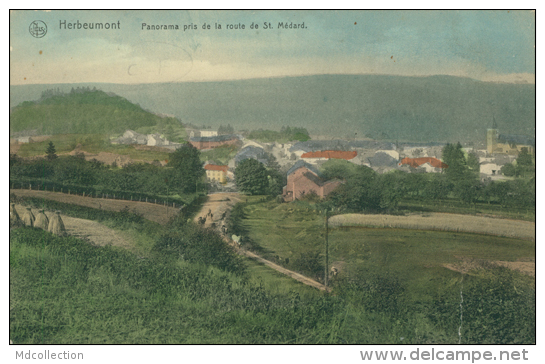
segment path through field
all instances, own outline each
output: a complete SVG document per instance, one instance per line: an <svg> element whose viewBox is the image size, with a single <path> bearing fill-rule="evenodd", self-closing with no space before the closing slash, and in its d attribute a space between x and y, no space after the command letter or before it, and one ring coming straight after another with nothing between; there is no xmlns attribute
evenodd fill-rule
<svg viewBox="0 0 545 364"><path fill-rule="evenodd" d="M74 237L90 241L94 244L101 246L109 245L121 247L130 250L132 249L133 245L122 237L114 230L94 221L72 217L61 214L61 218L65 226L67 234ZM26 207L19 205L15 205L16 209L20 217L22 217L26 211ZM38 213L38 209L31 209L35 217ZM46 210L45 214L50 218L54 215Z"/></svg>
<svg viewBox="0 0 545 364"><path fill-rule="evenodd" d="M237 193L215 193L209 195L207 200L200 211L196 216L194 221L198 222L200 218L206 218L205 227L210 227L213 222L221 233L221 227L225 224L227 215L229 211L236 203L241 202L243 198ZM257 261L304 284L308 285L321 290L328 289L322 284L305 276L285 268L261 257L254 253L241 248L228 237L223 235L226 242L235 247L236 251L241 255Z"/></svg>
<svg viewBox="0 0 545 364"><path fill-rule="evenodd" d="M241 196L236 192L224 193L217 193L209 194L207 200L203 205L199 213L198 212L193 221L198 222L200 218L206 219L204 226L209 228L213 223L218 227L222 226L226 221L227 214L234 205L242 200Z"/></svg>

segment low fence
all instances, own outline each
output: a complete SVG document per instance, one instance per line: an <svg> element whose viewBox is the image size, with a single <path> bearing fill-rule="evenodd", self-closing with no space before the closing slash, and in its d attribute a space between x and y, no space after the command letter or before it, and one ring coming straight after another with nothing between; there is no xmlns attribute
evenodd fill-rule
<svg viewBox="0 0 545 364"><path fill-rule="evenodd" d="M10 181L10 189L21 189L43 191L55 192L86 197L141 202L157 204L177 208L191 204L192 201L188 202L175 198L167 198L159 196L136 192L120 191L115 191L95 188L86 186L60 185L58 183L43 181L39 182L33 181Z"/></svg>

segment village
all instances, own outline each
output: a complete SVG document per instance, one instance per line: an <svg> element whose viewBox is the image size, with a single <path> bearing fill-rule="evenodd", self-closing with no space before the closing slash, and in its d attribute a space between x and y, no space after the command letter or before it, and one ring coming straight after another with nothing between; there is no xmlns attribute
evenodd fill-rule
<svg viewBox="0 0 545 364"><path fill-rule="evenodd" d="M408 173L442 173L449 166L442 161L442 150L446 143L433 142L421 143L398 142L398 143L370 140L313 139L305 141L277 142L260 142L246 138L241 134L219 134L217 130L188 128L189 143L202 152L226 146L235 146L238 152L225 165L213 160L207 160L204 164L207 181L216 187L212 190L235 191L234 172L237 166L246 159L254 159L265 165L273 157L288 180L283 193L284 200L292 201L312 190L323 199L342 181L325 181L321 179L320 166L329 160L344 160L357 165L366 166L381 174L393 171L402 171ZM502 167L515 161L519 153L524 150L533 156L535 148L535 138L518 135L501 135L494 120L491 126L486 132L486 140L479 143L471 143L463 148L465 154L473 154L478 160L481 181L501 180L507 178L502 172ZM111 140L112 144L143 145L174 150L183 144L170 141L158 133L146 135L128 129L122 136ZM30 142L28 138L20 138L19 143Z"/></svg>
<svg viewBox="0 0 545 364"><path fill-rule="evenodd" d="M261 142L247 138L243 133L236 133L230 128L231 133L227 134L223 130L201 129L187 126L188 143L200 151L205 152L218 148L235 147L236 153L225 165L215 160L206 160L203 164L211 191L237 191L234 170L245 159L254 159L265 165L272 159L278 164L279 169L288 179L282 195L285 201L293 201L312 191L323 199L343 181L326 181L321 178L320 167L329 160L343 160L357 165L369 167L379 174L400 171L408 173L443 173L448 166L442 160L442 151L446 143L436 142L396 142L378 141L369 139L359 140L326 139L322 136L305 141L271 142ZM486 132L486 140L476 143L468 143L463 148L464 153L472 155L478 162L480 178L482 182L502 180L508 178L502 171L503 167L513 163L522 151L531 155L535 154L535 137L516 135L500 134L494 119ZM171 141L161 134L142 134L132 130L126 130L121 136L111 139L111 145L130 145L151 150L172 152L184 144ZM43 135L35 137L24 136L10 139L10 145L25 144L44 139ZM131 162L129 159L116 158L115 162L121 167ZM96 154L89 154L86 159L98 158ZM163 166L167 164L167 160L158 162Z"/></svg>

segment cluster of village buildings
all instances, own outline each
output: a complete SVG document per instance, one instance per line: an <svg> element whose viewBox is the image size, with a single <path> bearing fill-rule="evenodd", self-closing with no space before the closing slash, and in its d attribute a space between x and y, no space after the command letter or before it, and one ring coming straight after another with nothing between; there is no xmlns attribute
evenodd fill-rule
<svg viewBox="0 0 545 364"><path fill-rule="evenodd" d="M169 141L163 136L157 133L153 134L141 134L136 132L132 130L126 130L122 136L111 141L112 144L120 144L133 145L133 144L150 146L161 147L169 149L174 150L182 144Z"/></svg>
<svg viewBox="0 0 545 364"><path fill-rule="evenodd" d="M200 130L190 129L189 133L189 143L199 150L207 150L227 145L235 145L240 148L235 156L225 166L208 160L204 167L207 178L210 182L222 184L233 184L235 167L244 160L252 158L266 165L273 155L282 171L287 174L287 184L284 188L284 200L294 200L311 191L323 198L339 185L342 181L325 181L319 171L322 164L331 159L345 160L352 163L369 167L379 173L386 173L396 169L410 173L440 173L449 167L440 159L444 143L395 143L371 140L311 140L303 142L281 143L260 143L237 134L219 135L215 130ZM486 144L476 145L470 148L464 148L466 152L475 153L479 159L481 179L503 179L501 172L502 166L513 162L524 148L532 155L535 151L535 138L517 135L500 134L494 121L492 128L487 130ZM118 144L136 144L166 148L173 150L182 145L170 141L158 134L141 134L128 129L122 136L111 142ZM21 139L20 143L32 142L29 138Z"/></svg>
<svg viewBox="0 0 545 364"><path fill-rule="evenodd" d="M336 180L324 181L320 172L320 165L331 159L338 159L369 167L379 173L385 173L396 170L412 173L441 173L449 166L441 160L444 143L403 143L397 144L372 140L311 140L303 142L285 143L262 143L245 139L239 135L218 135L211 131L206 131L207 135L194 136L190 137L190 143L200 149L214 148L222 145L241 144L241 149L227 165L218 165L209 160L205 166L208 180L225 183L233 179L233 173L238 164L247 158L253 158L266 165L270 155L274 156L280 167L287 175L287 182L283 194L285 200L294 200L312 191L323 198L343 182ZM512 163L524 148L533 155L535 148L535 138L516 135L499 134L494 121L493 127L487 131L486 143L463 149L468 153L474 153L479 159L481 178L491 180L502 179L501 169L505 164Z"/></svg>

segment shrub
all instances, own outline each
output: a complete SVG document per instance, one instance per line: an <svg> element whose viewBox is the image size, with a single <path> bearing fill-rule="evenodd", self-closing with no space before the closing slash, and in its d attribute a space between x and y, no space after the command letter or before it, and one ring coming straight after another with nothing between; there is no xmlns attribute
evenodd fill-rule
<svg viewBox="0 0 545 364"><path fill-rule="evenodd" d="M319 252L312 252L311 251L302 253L294 260L294 265L296 269L308 275L317 279L321 279L324 275L325 267L323 264L323 258L321 257Z"/></svg>
<svg viewBox="0 0 545 364"><path fill-rule="evenodd" d="M373 312L385 313L394 317L398 317L403 315L407 312L405 296L404 297L405 288L398 278L392 275L379 275L366 272L360 272L352 282L341 281L337 289L342 296L352 303L358 306L363 306L366 311Z"/></svg>
<svg viewBox="0 0 545 364"><path fill-rule="evenodd" d="M499 267L491 271L495 274L479 279L473 280L466 285L463 290L464 299L463 306L462 343L495 344L525 344L535 343L536 316L535 305L535 290L515 278L518 274L506 268Z"/></svg>
<svg viewBox="0 0 545 364"><path fill-rule="evenodd" d="M226 244L220 235L211 229L204 229L194 224L188 223L181 226L172 228L161 236L154 246L153 251L164 257L172 257L179 258L186 261L213 266L229 272L240 274L244 273L245 267L240 257L234 252L233 248Z"/></svg>
<svg viewBox="0 0 545 364"><path fill-rule="evenodd" d="M300 200L312 203L316 203L321 201L321 199L315 191L312 190L304 194L303 195L303 196L299 198Z"/></svg>
<svg viewBox="0 0 545 364"><path fill-rule="evenodd" d="M248 232L244 226L243 221L246 217L244 210L244 204L238 202L232 209L228 217L227 222L227 231L228 235L246 236Z"/></svg>

